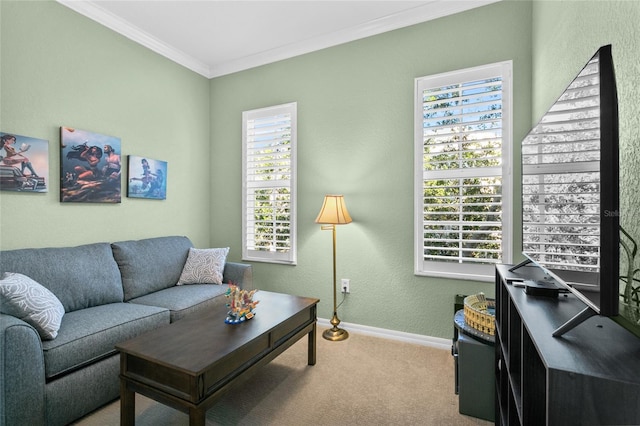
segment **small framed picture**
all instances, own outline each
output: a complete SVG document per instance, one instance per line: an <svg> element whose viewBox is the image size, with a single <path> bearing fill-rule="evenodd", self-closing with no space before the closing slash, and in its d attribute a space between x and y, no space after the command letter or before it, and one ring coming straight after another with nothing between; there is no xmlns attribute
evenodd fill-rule
<svg viewBox="0 0 640 426"><path fill-rule="evenodd" d="M139 156L128 155L128 175L127 196L131 198L142 198L163 200L166 199L167 171L168 163L165 161L151 159Z"/></svg>
<svg viewBox="0 0 640 426"><path fill-rule="evenodd" d="M61 127L61 202L106 203L121 203L121 142L119 138L68 127Z"/></svg>
<svg viewBox="0 0 640 426"><path fill-rule="evenodd" d="M48 192L47 181L49 174L48 141L41 139L9 133L0 132L0 190L7 191L14 191L27 193L40 192Z"/></svg>

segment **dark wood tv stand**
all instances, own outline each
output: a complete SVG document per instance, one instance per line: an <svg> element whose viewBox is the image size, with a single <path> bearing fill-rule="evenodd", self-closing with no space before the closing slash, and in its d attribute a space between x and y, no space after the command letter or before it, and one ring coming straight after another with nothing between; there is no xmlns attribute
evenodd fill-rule
<svg viewBox="0 0 640 426"><path fill-rule="evenodd" d="M537 267L523 267L514 272L509 272L509 265L497 265L496 273L496 425L559 425L640 424L640 339L609 318L597 316L589 318L560 337L553 337L554 330L585 308L585 304L571 293L562 294L557 298L527 295L522 288L514 285L509 279L516 276L539 280L541 272Z"/></svg>

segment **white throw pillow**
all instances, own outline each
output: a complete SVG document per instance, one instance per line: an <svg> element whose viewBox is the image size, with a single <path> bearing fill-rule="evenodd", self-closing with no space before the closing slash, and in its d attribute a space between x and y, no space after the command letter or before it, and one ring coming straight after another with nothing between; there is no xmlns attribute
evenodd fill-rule
<svg viewBox="0 0 640 426"><path fill-rule="evenodd" d="M220 248L202 249L190 248L187 260L185 264L180 278L177 285L188 284L222 284L224 267L229 248Z"/></svg>
<svg viewBox="0 0 640 426"><path fill-rule="evenodd" d="M29 277L18 273L6 272L0 281L0 312L19 318L31 325L37 330L42 339L49 340L53 339L57 336L65 310L58 298L49 290Z"/></svg>

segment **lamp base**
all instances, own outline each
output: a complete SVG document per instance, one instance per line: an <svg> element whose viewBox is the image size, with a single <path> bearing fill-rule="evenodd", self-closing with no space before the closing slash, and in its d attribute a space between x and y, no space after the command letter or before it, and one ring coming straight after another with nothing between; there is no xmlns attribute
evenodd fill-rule
<svg viewBox="0 0 640 426"><path fill-rule="evenodd" d="M339 341L347 339L349 336L348 332L346 330L335 327L332 328L324 331L323 333L323 337L328 340L333 341Z"/></svg>
<svg viewBox="0 0 640 426"><path fill-rule="evenodd" d="M323 331L323 337L328 340L333 341L339 341L347 339L349 335L347 331L343 329L337 328L341 321L337 316L337 313L335 309L335 298L334 300L334 311L332 319L329 321L333 328ZM334 297L335 295L335 285L334 287Z"/></svg>

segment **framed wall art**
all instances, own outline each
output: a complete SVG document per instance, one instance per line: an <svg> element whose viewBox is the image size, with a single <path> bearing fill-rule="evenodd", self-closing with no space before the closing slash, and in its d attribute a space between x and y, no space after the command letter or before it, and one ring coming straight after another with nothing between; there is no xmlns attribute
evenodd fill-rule
<svg viewBox="0 0 640 426"><path fill-rule="evenodd" d="M128 177L127 196L133 198L137 198L158 199L162 200L166 199L167 177L167 161L149 159L145 157L130 155L128 157Z"/></svg>
<svg viewBox="0 0 640 426"><path fill-rule="evenodd" d="M0 132L0 190L7 191L14 191L27 193L38 192L48 192L47 181L49 174L48 141L41 139L10 133Z"/></svg>
<svg viewBox="0 0 640 426"><path fill-rule="evenodd" d="M61 127L61 202L110 203L121 203L121 160L120 156L121 142L119 138L68 127Z"/></svg>

